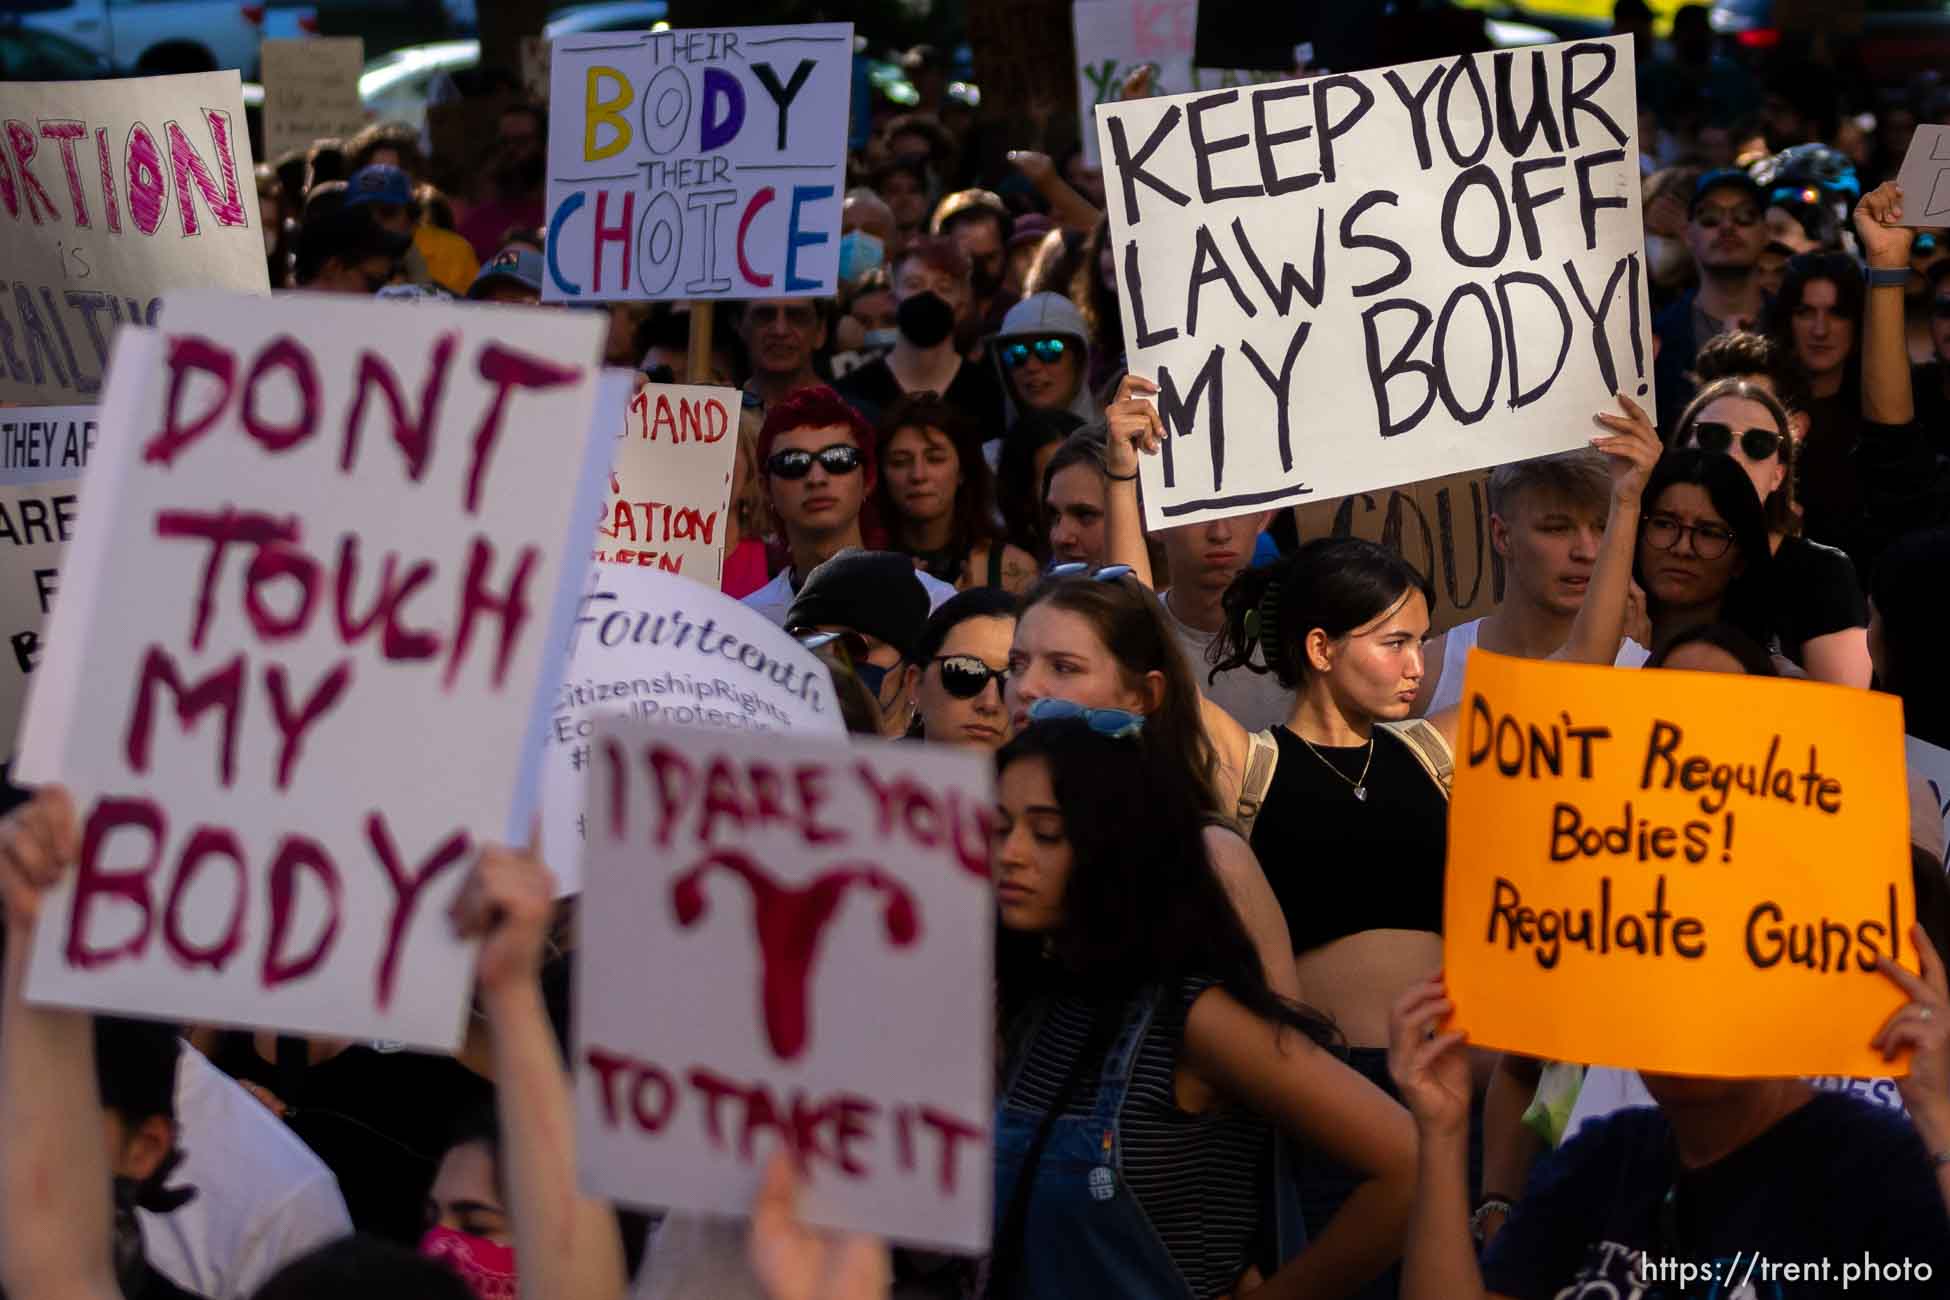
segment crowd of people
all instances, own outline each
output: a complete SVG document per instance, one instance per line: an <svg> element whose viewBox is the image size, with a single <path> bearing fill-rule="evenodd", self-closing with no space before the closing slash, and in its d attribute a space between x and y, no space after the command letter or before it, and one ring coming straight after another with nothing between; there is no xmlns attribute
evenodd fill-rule
<svg viewBox="0 0 1950 1300"><path fill-rule="evenodd" d="M23 792L0 830L5 979L0 1036L0 1288L18 1300L714 1297L1512 1297L1831 1296L1836 1282L1663 1273L1661 1261L1868 1260L1909 1269L1851 1294L1950 1295L1950 898L1939 804L1912 789L1917 972L1881 962L1905 1005L1862 1037L1904 1074L1880 1081L1646 1076L1479 1050L1442 1026L1452 1008L1441 977L1447 814L1468 653L1812 680L1900 696L1911 736L1950 749L1940 584L1950 562L1950 234L1904 226L1895 172L1917 123L1950 118L1950 91L1933 82L1863 97L1718 42L1695 4L1657 41L1643 0L1618 0L1615 24L1638 41L1646 254L1655 306L1656 410L1620 394L1593 412L1589 448L1497 467L1488 486L1503 598L1486 616L1433 632L1431 578L1386 547L1347 536L1302 540L1283 511L1146 531L1138 466L1163 440L1152 378L1129 372L1101 172L1080 151L994 150L932 49L905 58L917 105L878 104L843 201L839 295L720 305L697 366L687 303L610 303L605 360L663 382L703 378L744 394L721 585L827 662L850 732L994 754L997 1045L993 1248L970 1261L807 1228L791 1161L774 1159L747 1223L626 1212L579 1192L567 1054L575 924L531 853L491 848L475 865L452 924L480 942L474 1012L460 1053L89 1017L28 1004L21 990L40 901L78 856L76 811L60 788ZM478 158L434 158L419 131L385 122L257 169L266 258L276 289L542 306L545 107L509 103Z"/></svg>

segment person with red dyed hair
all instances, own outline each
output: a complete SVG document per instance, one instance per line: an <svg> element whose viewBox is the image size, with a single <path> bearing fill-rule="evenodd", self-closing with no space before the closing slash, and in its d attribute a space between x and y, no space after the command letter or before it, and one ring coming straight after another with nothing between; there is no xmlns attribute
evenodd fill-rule
<svg viewBox="0 0 1950 1300"><path fill-rule="evenodd" d="M842 550L876 544L881 531L867 507L876 483L873 433L857 411L829 387L822 385L798 390L769 409L758 439L757 457L761 486L779 523L790 557L787 567L743 601L781 626L806 574ZM955 594L953 588L917 572L933 606Z"/></svg>

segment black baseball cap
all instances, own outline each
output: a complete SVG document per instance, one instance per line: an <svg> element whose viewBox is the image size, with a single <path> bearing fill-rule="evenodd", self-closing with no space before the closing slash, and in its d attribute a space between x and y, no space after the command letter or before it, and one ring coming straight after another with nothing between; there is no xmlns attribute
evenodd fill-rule
<svg viewBox="0 0 1950 1300"><path fill-rule="evenodd" d="M1711 169L1702 174L1696 183L1689 209L1689 215L1713 189L1732 188L1743 190L1758 206L1765 206L1765 192L1759 184L1746 170L1735 167Z"/></svg>
<svg viewBox="0 0 1950 1300"><path fill-rule="evenodd" d="M905 659L910 657L926 625L932 604L910 558L894 552L847 550L827 560L809 574L790 607L784 625L788 632L819 628L842 628L869 635L897 649Z"/></svg>

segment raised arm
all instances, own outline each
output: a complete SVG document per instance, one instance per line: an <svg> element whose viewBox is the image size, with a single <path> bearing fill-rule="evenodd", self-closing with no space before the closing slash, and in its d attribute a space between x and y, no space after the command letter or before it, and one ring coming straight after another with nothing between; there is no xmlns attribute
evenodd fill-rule
<svg viewBox="0 0 1950 1300"><path fill-rule="evenodd" d="M1051 158L1045 153L1034 150L1011 150L1007 156L1008 161L1017 167L1045 201L1061 226L1086 233L1093 230L1104 214L1069 184L1057 170Z"/></svg>
<svg viewBox="0 0 1950 1300"><path fill-rule="evenodd" d="M575 1121L569 1080L546 1011L538 979L553 896L551 873L531 855L492 846L485 851L453 908L460 933L484 939L476 966L480 996L490 1024L505 1181L512 1208L522 1300L619 1300L627 1291L622 1245L614 1213L608 1203L582 1195L577 1186Z"/></svg>
<svg viewBox="0 0 1950 1300"><path fill-rule="evenodd" d="M0 1183L0 1285L8 1295L39 1300L117 1300L120 1294L112 1268L111 1170L96 1084L92 1022L88 1014L29 1005L23 993L41 899L78 860L80 835L73 804L64 790L49 787L0 823L0 894L5 906L4 1008L0 1010Z"/></svg>
<svg viewBox="0 0 1950 1300"><path fill-rule="evenodd" d="M1885 425L1908 425L1915 415L1904 319L1904 292L1901 283L1868 289L1862 344L1862 415L1867 422ZM1862 199L1855 210L1855 225L1869 268L1909 271L1913 229L1893 224L1902 217L1902 190L1895 182L1885 182Z"/></svg>

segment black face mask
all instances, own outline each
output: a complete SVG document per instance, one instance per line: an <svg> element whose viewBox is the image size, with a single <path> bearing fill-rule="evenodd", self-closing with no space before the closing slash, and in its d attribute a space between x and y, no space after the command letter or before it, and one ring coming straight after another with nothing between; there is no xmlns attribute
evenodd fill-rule
<svg viewBox="0 0 1950 1300"><path fill-rule="evenodd" d="M943 298L933 292L923 292L908 297L899 304L896 314L897 329L915 346L925 349L938 345L952 333L955 324L953 307Z"/></svg>

